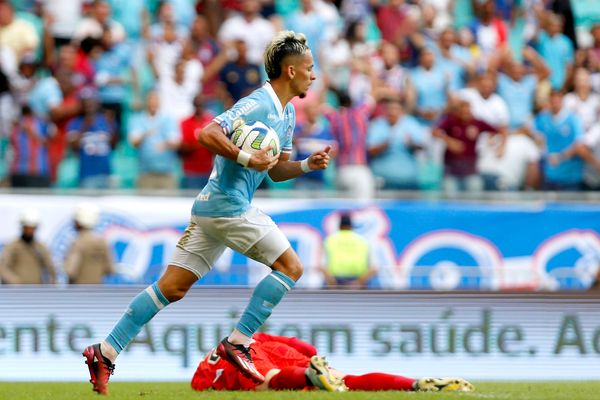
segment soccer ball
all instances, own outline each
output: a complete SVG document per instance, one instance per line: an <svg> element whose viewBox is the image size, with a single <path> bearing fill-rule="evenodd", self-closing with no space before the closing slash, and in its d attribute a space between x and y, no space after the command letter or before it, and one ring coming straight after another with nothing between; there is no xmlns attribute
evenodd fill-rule
<svg viewBox="0 0 600 400"><path fill-rule="evenodd" d="M230 139L238 148L251 154L270 146L273 148L267 153L273 157L278 154L280 150L280 145L279 138L275 130L259 121L249 122L247 123L240 120L234 124L234 129Z"/></svg>

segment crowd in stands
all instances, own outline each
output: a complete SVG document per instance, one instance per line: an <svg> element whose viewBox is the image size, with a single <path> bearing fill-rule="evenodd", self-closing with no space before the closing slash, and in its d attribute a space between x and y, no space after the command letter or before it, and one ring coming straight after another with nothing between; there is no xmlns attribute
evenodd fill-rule
<svg viewBox="0 0 600 400"><path fill-rule="evenodd" d="M294 156L300 159L325 145L334 145L335 166L325 172L313 172L285 185L268 182L267 188L338 189L360 198L371 198L377 189L416 190L443 189L447 191L506 190L600 190L600 3L596 1L542 0L203 0L0 0L0 178L5 186L13 187L199 189L207 182L212 166L211 154L196 142L197 130L266 80L261 60L265 44L282 28L304 33L312 49L318 78L306 99L294 99L297 115Z"/></svg>

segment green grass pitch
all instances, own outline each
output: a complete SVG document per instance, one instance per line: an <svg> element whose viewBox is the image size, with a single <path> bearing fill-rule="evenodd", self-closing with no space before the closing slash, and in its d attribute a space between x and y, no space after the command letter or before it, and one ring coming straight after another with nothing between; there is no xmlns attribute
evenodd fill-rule
<svg viewBox="0 0 600 400"><path fill-rule="evenodd" d="M300 400L340 399L349 400L392 400L413 399L423 400L434 399L438 400L457 399L545 400L600 400L600 381L587 382L571 381L569 382L475 382L477 389L474 393L419 393L397 392L359 392L331 393L314 391L304 392L193 392L187 383L158 383L146 382L114 383L110 385L110 399L119 400L161 400L165 399L188 400L194 399L239 400L277 400L281 399ZM100 399L105 397L100 397L91 391L91 385L86 383L20 383L0 382L0 400L59 400Z"/></svg>

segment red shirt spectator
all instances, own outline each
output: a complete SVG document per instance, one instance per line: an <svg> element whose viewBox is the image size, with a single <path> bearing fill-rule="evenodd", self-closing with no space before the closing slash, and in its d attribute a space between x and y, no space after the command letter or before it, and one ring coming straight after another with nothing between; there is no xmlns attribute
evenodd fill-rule
<svg viewBox="0 0 600 400"><path fill-rule="evenodd" d="M476 144L479 137L482 132L498 133L497 129L480 120L475 119L471 113L469 103L465 101L461 101L458 106L458 109L455 115L451 114L445 117L439 125L434 131L434 135L445 141L446 145L446 150L444 156L445 171L447 175L462 177L476 174L476 163L477 159Z"/></svg>
<svg viewBox="0 0 600 400"><path fill-rule="evenodd" d="M198 142L197 136L200 130L210 123L215 116L204 110L204 102L202 96L195 96L193 103L195 111L193 115L185 119L181 123L181 127L182 139L180 149L183 165L184 178L183 187L190 189L201 189L207 182L213 166L213 158L212 153Z"/></svg>
<svg viewBox="0 0 600 400"><path fill-rule="evenodd" d="M377 25L381 31L382 39L385 41L393 43L398 43L399 35L403 34L404 22L406 11L404 0L390 0L387 5L384 5L379 8L377 12L376 19Z"/></svg>

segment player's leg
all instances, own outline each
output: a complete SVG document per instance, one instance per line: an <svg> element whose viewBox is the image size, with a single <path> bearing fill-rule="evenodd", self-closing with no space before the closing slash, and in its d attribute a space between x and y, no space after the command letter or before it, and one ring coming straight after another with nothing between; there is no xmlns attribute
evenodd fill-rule
<svg viewBox="0 0 600 400"><path fill-rule="evenodd" d="M217 221L225 225L220 226L220 230L227 232L227 236L222 237L223 242L233 249L253 259L271 267L273 271L256 286L248 305L233 331L228 338L223 339L218 349L219 355L237 365L241 372L258 383L263 383L264 377L255 369L250 352L250 346L252 342L252 336L271 314L273 309L290 289L294 287L296 281L302 274L302 267L299 259L285 236L268 216L257 209L253 208L239 218Z"/></svg>
<svg viewBox="0 0 600 400"><path fill-rule="evenodd" d="M387 390L408 391L412 391L417 380L412 378L396 375L381 373L367 373L369 374L357 375L345 375L343 378L344 382L349 390L357 391L383 391Z"/></svg>
<svg viewBox="0 0 600 400"><path fill-rule="evenodd" d="M191 222L178 244L173 256L173 260L159 280L138 294L131 302L125 312L102 343L89 346L83 352L90 374L90 382L94 385L94 390L102 394L108 394L108 380L114 369L114 362L119 354L137 335L143 327L147 323L161 310L169 304L183 298L191 286L201 277L210 270L210 266L223 251L225 247L219 242L205 234L197 224Z"/></svg>
<svg viewBox="0 0 600 400"><path fill-rule="evenodd" d="M162 277L156 282L138 294L130 303L126 311L113 328L109 335L102 343L89 346L83 352L90 375L90 382L94 385L94 390L101 394L108 394L107 384L110 376L114 371L114 363L119 354L141 330L145 324L149 321L161 310L169 304L182 298L188 290L198 278L194 273L178 267L170 265Z"/></svg>

